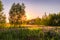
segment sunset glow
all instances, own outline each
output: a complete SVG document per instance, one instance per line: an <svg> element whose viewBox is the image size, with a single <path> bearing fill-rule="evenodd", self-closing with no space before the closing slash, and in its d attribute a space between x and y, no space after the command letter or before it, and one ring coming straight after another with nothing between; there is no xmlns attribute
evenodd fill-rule
<svg viewBox="0 0 60 40"><path fill-rule="evenodd" d="M9 11L11 7L14 2L17 3L21 3L19 4L24 3L26 8L24 9L26 9L25 12L26 10L27 20L35 18L39 16L40 17L42 17L46 11L47 14L52 13L56 13L60 11L60 0L2 0L2 1L4 5L4 13L6 14L7 18L8 21L8 17Z"/></svg>
<svg viewBox="0 0 60 40"><path fill-rule="evenodd" d="M0 40L60 40L60 0L0 0Z"/></svg>
<svg viewBox="0 0 60 40"><path fill-rule="evenodd" d="M26 16L27 20L31 19L30 15L26 13Z"/></svg>

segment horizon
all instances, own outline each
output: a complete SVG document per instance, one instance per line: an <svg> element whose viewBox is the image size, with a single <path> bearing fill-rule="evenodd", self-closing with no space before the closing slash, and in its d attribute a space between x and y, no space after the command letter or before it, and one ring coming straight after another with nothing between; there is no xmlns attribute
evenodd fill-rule
<svg viewBox="0 0 60 40"><path fill-rule="evenodd" d="M59 3L60 5L60 0L2 0L3 5L4 9L4 13L6 14L7 19L6 19L8 23L8 18L9 14L8 14L11 7L14 2L17 3L21 3L19 4L24 3L26 7L25 9L27 18L28 19L33 19L39 16L40 18L44 15L45 11L47 15L50 13L56 13L60 12L60 7Z"/></svg>

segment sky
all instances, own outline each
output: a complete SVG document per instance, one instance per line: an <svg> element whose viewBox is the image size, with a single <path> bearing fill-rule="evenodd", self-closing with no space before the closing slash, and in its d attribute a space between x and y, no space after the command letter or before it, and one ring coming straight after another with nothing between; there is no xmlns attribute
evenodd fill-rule
<svg viewBox="0 0 60 40"><path fill-rule="evenodd" d="M8 22L8 18L9 14L8 14L11 7L14 2L17 3L21 3L19 4L24 3L26 8L25 7L25 12L27 16L27 19L31 19L35 18L39 16L40 17L42 17L45 13L45 11L47 15L50 13L56 13L60 12L60 0L2 0L4 7L4 12L7 16L6 15L7 19Z"/></svg>

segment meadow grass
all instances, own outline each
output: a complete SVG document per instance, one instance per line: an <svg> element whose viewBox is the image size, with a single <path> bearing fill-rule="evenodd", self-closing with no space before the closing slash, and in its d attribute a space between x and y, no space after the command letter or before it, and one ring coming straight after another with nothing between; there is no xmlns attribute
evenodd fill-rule
<svg viewBox="0 0 60 40"><path fill-rule="evenodd" d="M17 28L18 27L11 27L7 29L5 28L0 29L0 40L60 40L60 32L56 32L55 30L44 31L41 29L34 30L36 29L31 30L27 28L22 27L24 28L21 27Z"/></svg>

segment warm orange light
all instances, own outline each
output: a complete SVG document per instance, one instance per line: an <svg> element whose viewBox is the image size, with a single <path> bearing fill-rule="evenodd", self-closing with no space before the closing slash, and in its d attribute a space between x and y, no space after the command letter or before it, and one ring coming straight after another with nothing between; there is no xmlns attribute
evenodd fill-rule
<svg viewBox="0 0 60 40"><path fill-rule="evenodd" d="M27 12L26 15L27 20L30 20L31 18L31 14L30 16Z"/></svg>

